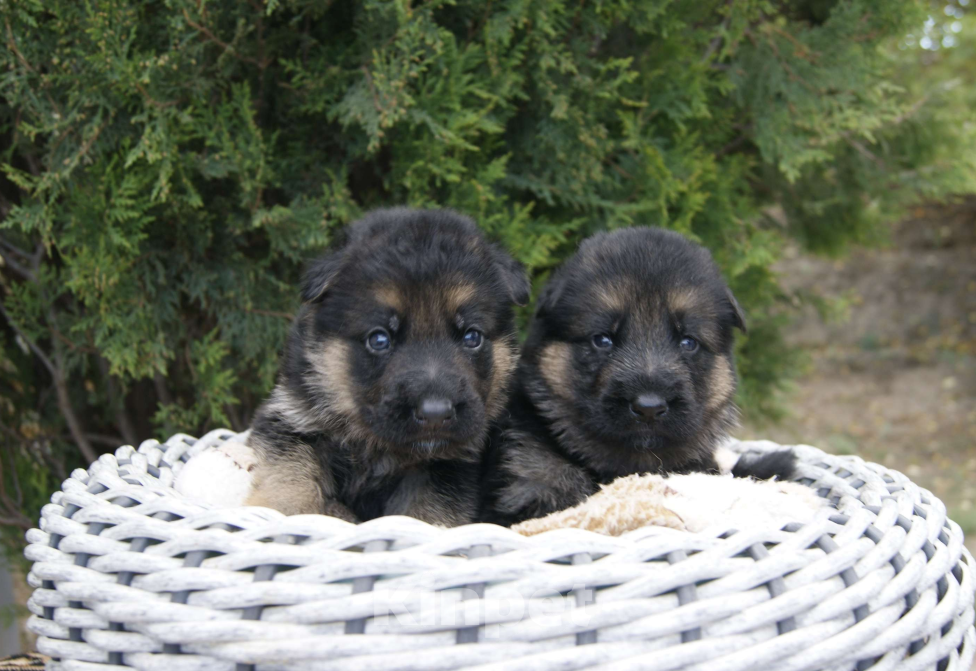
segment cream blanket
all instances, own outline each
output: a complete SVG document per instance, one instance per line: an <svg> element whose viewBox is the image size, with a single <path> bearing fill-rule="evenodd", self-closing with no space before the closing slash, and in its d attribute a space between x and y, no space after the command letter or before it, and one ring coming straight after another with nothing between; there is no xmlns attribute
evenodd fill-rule
<svg viewBox="0 0 976 671"><path fill-rule="evenodd" d="M805 523L813 519L827 503L809 488L795 483L734 478L729 474L739 455L731 450L721 447L717 456L723 475L693 474L664 477L657 475L632 475L617 479L577 506L516 525L514 531L528 536L559 528L578 528L608 535L617 535L646 526L657 526L692 532L751 528L757 525L781 525L792 521ZM255 460L250 448L241 440L229 441L214 449L207 449L190 459L177 476L174 487L186 497L218 507L234 507L243 505L250 491L251 467Z"/></svg>

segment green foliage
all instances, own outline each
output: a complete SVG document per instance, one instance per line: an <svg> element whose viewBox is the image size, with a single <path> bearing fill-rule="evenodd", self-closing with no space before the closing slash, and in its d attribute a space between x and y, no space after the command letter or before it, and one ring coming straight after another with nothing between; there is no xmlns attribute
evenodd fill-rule
<svg viewBox="0 0 976 671"><path fill-rule="evenodd" d="M904 38L940 7L921 0L747 0L566 2L545 0L316 2L311 0L103 0L0 0L0 131L4 146L0 196L3 315L0 385L4 446L18 466L4 469L7 501L15 481L24 492L17 507L35 515L37 499L54 485L37 473L60 474L100 450L177 430L198 433L222 424L242 428L273 382L278 351L297 303L296 284L303 261L326 246L336 229L379 205L449 206L469 214L530 268L536 290L586 234L631 225L666 225L711 247L750 318L750 335L740 343L743 405L748 413L775 414L775 395L797 362L780 333L789 308L772 268L789 239L828 253L877 238L878 222L912 199L973 190L974 165L952 160L973 145L971 107L958 92L976 90L959 54L943 57L959 84L947 83Z"/></svg>

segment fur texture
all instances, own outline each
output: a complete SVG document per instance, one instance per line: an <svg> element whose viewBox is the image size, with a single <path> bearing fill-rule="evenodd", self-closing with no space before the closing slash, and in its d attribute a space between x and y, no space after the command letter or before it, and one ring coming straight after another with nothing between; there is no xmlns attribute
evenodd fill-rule
<svg viewBox="0 0 976 671"><path fill-rule="evenodd" d="M735 405L736 375L733 359L733 328L745 329L745 318L707 250L676 233L654 228L635 228L592 236L554 276L540 297L518 367L516 386L505 423L493 434L485 465L485 491L481 520L508 525L573 506L618 477L644 473L720 472L714 451L738 418Z"/></svg>
<svg viewBox="0 0 976 671"><path fill-rule="evenodd" d="M796 458L791 450L781 450L775 452L758 455L744 455L738 459L731 471L733 476L741 478L749 477L760 480L778 479L783 480L790 480L796 478Z"/></svg>
<svg viewBox="0 0 976 671"><path fill-rule="evenodd" d="M310 267L302 291L303 303L287 341L275 390L256 414L249 443L257 458L252 491L246 503L275 508L287 514L324 513L355 522L393 514L408 515L448 527L472 521L477 513L481 456L489 423L503 411L517 357L512 305L528 299L528 283L522 268L502 251L485 240L472 220L449 211L377 210L349 228L346 241Z"/></svg>
<svg viewBox="0 0 976 671"><path fill-rule="evenodd" d="M658 475L633 475L619 478L577 506L518 524L512 528L519 533L530 536L561 528L577 528L614 536L647 526L660 526L690 532L739 530L761 526L780 526L788 522L810 523L827 502L809 488L796 483L773 481L759 481L695 473L664 478Z"/></svg>

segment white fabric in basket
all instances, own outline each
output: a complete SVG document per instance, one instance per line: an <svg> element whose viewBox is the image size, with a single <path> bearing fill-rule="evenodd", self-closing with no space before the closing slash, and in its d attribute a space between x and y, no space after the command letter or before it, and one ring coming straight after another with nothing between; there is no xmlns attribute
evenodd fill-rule
<svg viewBox="0 0 976 671"><path fill-rule="evenodd" d="M631 476L619 479L576 507L516 526L515 530L525 535L531 535L558 528L580 528L610 535L618 535L646 525L663 526L685 531L698 532L713 528L738 529L760 526L778 526L790 522L808 523L827 503L809 488L793 483L757 481L732 477L729 473L740 455L723 446L719 448L717 458L724 475L691 474L663 477L655 475ZM257 458L242 435L217 447L201 451L187 462L176 479L174 489L189 499L220 508L231 508L245 505L251 486L251 475Z"/></svg>

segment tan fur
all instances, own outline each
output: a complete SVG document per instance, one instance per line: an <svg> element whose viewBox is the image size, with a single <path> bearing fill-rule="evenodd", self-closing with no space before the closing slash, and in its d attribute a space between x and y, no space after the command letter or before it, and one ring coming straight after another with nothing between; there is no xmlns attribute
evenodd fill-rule
<svg viewBox="0 0 976 671"><path fill-rule="evenodd" d="M607 312L617 311L622 311L628 303L627 288L618 283L603 285L597 288L597 298Z"/></svg>
<svg viewBox="0 0 976 671"><path fill-rule="evenodd" d="M273 390L267 402L267 407L269 411L277 413L288 421L297 431L311 431L316 429L318 425L316 419L300 400L286 386L278 385Z"/></svg>
<svg viewBox="0 0 976 671"><path fill-rule="evenodd" d="M409 316L412 334L419 338L436 338L443 335L447 322L442 293L431 288L411 298L411 302L406 311Z"/></svg>
<svg viewBox="0 0 976 671"><path fill-rule="evenodd" d="M475 286L469 283L453 284L447 287L444 293L443 298L446 311L450 314L456 312L474 297L476 290Z"/></svg>
<svg viewBox="0 0 976 671"><path fill-rule="evenodd" d="M396 287L389 285L381 285L373 290L373 295L377 302L393 309L398 312L403 312L403 302L401 293Z"/></svg>
<svg viewBox="0 0 976 671"><path fill-rule="evenodd" d="M489 390L485 404L486 416L490 419L495 419L504 407L507 400L507 392L509 384L517 364L517 351L514 345L507 340L502 340L493 344L492 354L493 358L492 372L489 384Z"/></svg>
<svg viewBox="0 0 976 671"><path fill-rule="evenodd" d="M554 393L563 397L569 396L569 390L572 384L571 361L572 354L570 344L562 342L557 342L547 345L540 354L539 363L539 369L547 384Z"/></svg>
<svg viewBox="0 0 976 671"><path fill-rule="evenodd" d="M724 356L718 356L709 377L708 392L709 396L706 406L709 410L714 410L724 405L730 401L736 390L736 381L728 358Z"/></svg>
<svg viewBox="0 0 976 671"><path fill-rule="evenodd" d="M714 344L719 342L721 338L720 333L716 327L716 321L710 320L699 326L698 336L701 342L714 345Z"/></svg>
<svg viewBox="0 0 976 671"><path fill-rule="evenodd" d="M354 416L357 411L357 404L352 393L352 384L349 363L352 359L352 354L349 349L349 344L337 339L326 341L319 353L310 353L310 358L317 380L314 381L328 392L332 412L348 416Z"/></svg>
<svg viewBox="0 0 976 671"><path fill-rule="evenodd" d="M719 341L720 335L715 326L717 318L714 307L713 302L703 295L697 287L691 286L671 291L667 298L667 307L672 315L692 313L706 318L700 323L698 336L707 343L715 343Z"/></svg>
<svg viewBox="0 0 976 671"><path fill-rule="evenodd" d="M311 447L303 443L295 443L287 459L271 461L267 459L267 450L252 437L248 444L255 450L258 461L251 472L253 478L251 491L245 501L245 505L266 507L275 509L287 515L300 514L315 514L324 512L324 499L321 485L322 473Z"/></svg>
<svg viewBox="0 0 976 671"><path fill-rule="evenodd" d="M668 294L667 299L668 308L673 315L673 313L698 311L703 307L707 305L707 301L704 301L700 292L695 286L687 286L672 291Z"/></svg>

